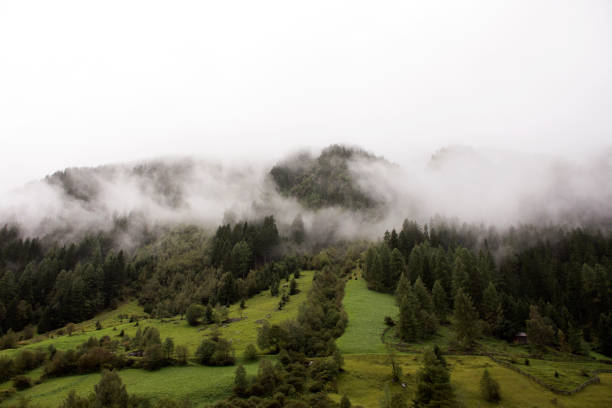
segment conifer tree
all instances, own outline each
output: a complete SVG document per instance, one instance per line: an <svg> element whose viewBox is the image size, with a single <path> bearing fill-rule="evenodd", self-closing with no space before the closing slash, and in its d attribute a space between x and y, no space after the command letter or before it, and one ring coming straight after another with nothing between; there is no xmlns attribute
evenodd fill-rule
<svg viewBox="0 0 612 408"><path fill-rule="evenodd" d="M432 294L432 298L434 310L440 322L447 322L447 317L449 312L448 299L447 295L442 285L440 280L436 280L434 284Z"/></svg>
<svg viewBox="0 0 612 408"><path fill-rule="evenodd" d="M457 340L462 348L470 349L475 340L479 336L478 329L478 314L472 303L471 298L459 288L454 300L454 312L453 316L455 321L455 329Z"/></svg>

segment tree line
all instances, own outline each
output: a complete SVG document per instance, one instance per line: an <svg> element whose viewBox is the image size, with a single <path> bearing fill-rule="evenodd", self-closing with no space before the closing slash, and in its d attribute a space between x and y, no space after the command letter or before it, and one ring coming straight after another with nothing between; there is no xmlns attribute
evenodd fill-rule
<svg viewBox="0 0 612 408"><path fill-rule="evenodd" d="M519 331L531 331L530 342L567 349L575 353L583 352L582 341L592 343L604 354L612 356L612 238L597 231L556 227L540 228L526 226L501 233L476 227L459 226L440 222L420 228L415 222L405 221L399 233L394 230L385 234L379 243L371 246L363 256L364 277L372 290L396 294L400 308L400 331L405 340L424 339L435 333L438 324L445 321L450 314L470 317L474 322L471 327L505 340L512 340Z"/></svg>

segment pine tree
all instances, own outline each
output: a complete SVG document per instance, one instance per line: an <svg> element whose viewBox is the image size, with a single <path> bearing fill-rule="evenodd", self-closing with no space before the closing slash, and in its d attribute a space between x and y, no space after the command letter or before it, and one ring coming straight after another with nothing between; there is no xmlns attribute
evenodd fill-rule
<svg viewBox="0 0 612 408"><path fill-rule="evenodd" d="M459 288L454 300L454 312L455 328L457 339L461 347L468 349L473 345L475 339L479 337L478 328L478 315L476 310L473 305L469 295L465 294L462 289Z"/></svg>
<svg viewBox="0 0 612 408"><path fill-rule="evenodd" d="M423 356L423 366L417 373L417 389L413 405L415 408L436 407L450 407L454 405L454 397L450 382L450 374L449 369L445 362L438 357L434 351L428 349Z"/></svg>
<svg viewBox="0 0 612 408"><path fill-rule="evenodd" d="M422 329L417 314L419 306L418 300L411 286L408 286L403 293L399 294L398 302L400 311L399 322L399 336L406 341L414 341L420 339L422 335Z"/></svg>
<svg viewBox="0 0 612 408"><path fill-rule="evenodd" d="M493 334L498 334L502 323L504 319L503 314L503 310L501 300L494 284L491 281L483 294L483 300L481 309L483 318L486 323L487 322Z"/></svg>
<svg viewBox="0 0 612 408"><path fill-rule="evenodd" d="M449 312L448 299L447 295L442 285L440 280L436 280L434 284L432 294L432 298L434 310L438 318L442 322L447 322L447 317Z"/></svg>
<svg viewBox="0 0 612 408"><path fill-rule="evenodd" d="M548 345L552 344L554 341L554 330L552 326L546 319L542 317L537 306L531 305L529 318L526 322L526 329L529 341L536 348L541 351Z"/></svg>

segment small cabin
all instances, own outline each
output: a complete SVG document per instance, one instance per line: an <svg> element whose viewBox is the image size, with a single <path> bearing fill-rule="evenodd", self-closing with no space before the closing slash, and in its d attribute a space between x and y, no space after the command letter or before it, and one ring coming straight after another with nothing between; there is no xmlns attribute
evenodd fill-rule
<svg viewBox="0 0 612 408"><path fill-rule="evenodd" d="M527 344L527 334L524 332L520 332L515 335L514 342L518 344Z"/></svg>

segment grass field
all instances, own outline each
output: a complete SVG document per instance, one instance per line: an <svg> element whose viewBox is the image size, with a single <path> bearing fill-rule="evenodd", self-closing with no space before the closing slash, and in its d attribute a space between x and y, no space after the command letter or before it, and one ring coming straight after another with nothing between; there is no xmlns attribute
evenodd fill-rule
<svg viewBox="0 0 612 408"><path fill-rule="evenodd" d="M389 316L396 320L398 308L392 295L375 292L367 289L365 280L360 278L357 280L349 280L346 285L343 304L348 316L348 325L344 334L336 341L339 348L344 354L365 353L385 353L386 347L380 338L385 328L384 317Z"/></svg>
<svg viewBox="0 0 612 408"><path fill-rule="evenodd" d="M392 296L367 290L365 280L352 280L347 282L343 303L349 318L347 329L336 343L344 354L345 366L338 383L338 393L330 396L338 402L345 393L354 405L377 408L386 390L391 393L401 392L411 401L416 390L415 377L421 363L421 353L436 344L446 351L451 344L454 333L450 325L441 326L435 336L427 341L408 345L409 353L396 353L396 358L401 362L405 387L391 382L391 369L386 347L381 341L381 335L385 327L384 316L396 317L399 311ZM589 387L576 395L569 397L556 395L521 375L496 363L487 357L465 355L445 357L452 367L451 380L458 401L462 407L492 407L497 406L522 408L549 407L612 407L612 374L600 374L601 384ZM520 364L519 368L560 389L572 389L587 380L582 371L590 373L596 368L609 367L594 361L561 362L530 359L530 366L525 366L523 357L529 354L528 347L511 345L503 341L491 338L479 340L478 351L506 356L509 361L513 356ZM486 403L479 394L479 381L485 368L489 370L492 376L500 383L503 401L498 405ZM386 341L397 341L392 330L385 336ZM554 376L555 371L559 372L559 377Z"/></svg>
<svg viewBox="0 0 612 408"><path fill-rule="evenodd" d="M236 367L203 367L194 365L186 367L169 367L155 372L133 369L122 370L120 374L130 393L157 398L165 396L178 397L187 395L195 402L201 405L227 396L230 390ZM304 301L311 286L314 272L306 270L297 281L299 293L290 297L290 301L279 311L277 307L280 298L270 296L269 291L265 291L246 301L247 308L242 311L242 320L223 325L220 329L222 336L232 341L238 360L248 344L256 344L258 321L265 319L272 323L278 323L284 320L296 317L300 304ZM127 335L133 336L138 328L132 323L117 318L119 314L128 314L144 315L142 309L133 301L122 304L118 309L104 313L91 320L77 325L77 331L72 336L64 335L25 344L18 349L1 351L0 355L12 356L24 348L33 348L53 346L60 350L73 349L92 336L115 336L123 329ZM82 375L51 379L18 394L32 399L33 403L42 404L54 407L63 400L70 390L74 389L79 393L87 394L99 380L100 373L87 375ZM172 337L176 345L187 345L191 356L203 338L212 331L213 325L194 327L188 325L186 321L177 317L169 319L145 319L138 322L141 328L148 326L156 327L160 332L161 338ZM240 318L239 303L230 307L229 318ZM42 373L42 369L38 369L26 374L32 379L37 380ZM257 369L257 364L249 364L248 371L254 373ZM95 330L95 323L98 319L103 326L103 330ZM10 381L0 385L0 390L10 388ZM16 401L16 396L0 406Z"/></svg>
<svg viewBox="0 0 612 408"><path fill-rule="evenodd" d="M592 386L571 397L556 395L517 373L495 363L487 357L475 356L450 356L446 358L451 367L451 384L453 385L457 400L463 407L488 407L501 406L505 408L558 407L612 407L612 374L600 374L601 384ZM416 387L415 375L421 364L419 355L400 355L396 356L402 367L406 388L391 383L391 370L388 359L385 355L368 355L345 355L345 372L341 374L338 386L338 393L331 396L338 401L343 394L347 395L353 404L369 408L379 406L385 387L389 387L390 392L404 392L409 401L413 399ZM499 382L502 394L502 401L499 405L486 403L480 396L479 387L479 380L486 367L493 377Z"/></svg>
<svg viewBox="0 0 612 408"><path fill-rule="evenodd" d="M236 367L205 367L196 365L184 367L167 367L154 372L150 372L139 369L126 369L119 372L122 379L129 393L156 399L164 397L169 397L177 399L187 397L198 407L225 397L230 393L233 383ZM55 408L61 404L70 390L74 390L80 395L85 396L92 392L95 384L99 382L101 373L87 374L49 379L31 389L18 393L22 396L43 407ZM257 371L257 362L244 365L248 373L254 375ZM12 398L7 403L14 403L18 399Z"/></svg>
<svg viewBox="0 0 612 408"><path fill-rule="evenodd" d="M347 329L337 343L345 358L344 371L338 381L338 393L330 395L337 401L346 393L354 405L377 408L387 388L389 393L403 392L409 402L416 390L415 375L421 364L421 352L437 343L445 350L453 338L452 326L441 326L438 334L428 341L409 345L410 352L395 354L403 369L405 387L391 383L391 371L386 347L380 339L385 327L384 316L397 317L398 309L392 295L368 291L364 280L348 280L343 303L349 318ZM458 402L464 407L542 408L547 407L612 407L612 374L600 374L601 384L589 387L572 397L558 396L521 375L496 363L487 357L463 355L445 357L452 367L451 380ZM167 397L178 398L187 396L199 407L229 395L236 367L206 367L191 365L186 367L168 367L155 372L133 369L122 370L120 374L130 393L153 398ZM264 292L248 300L246 309L242 311L242 320L230 323L220 328L222 335L233 342L238 358L248 343L256 344L257 321L264 319L276 323L295 316L312 283L313 272L304 272L298 282L300 293L292 297L283 310L277 311L278 298ZM588 379L582 372L591 373L595 368L609 367L593 361L564 362L534 359L526 366L522 357L528 354L527 347L510 345L500 340L486 338L479 341L479 350L492 352L508 360L515 358L519 368L561 389L571 389ZM120 322L118 314L145 315L136 302L127 302L114 311L107 312L79 325L76 334L58 336L22 347L46 347L51 344L60 349L73 348L91 336L116 335L122 328L131 336L137 330L133 323ZM19 394L42 406L56 407L72 388L82 395L90 393L101 376L94 374L50 379ZM188 345L192 354L202 338L212 330L212 326L191 327L182 319L177 317L170 319L147 319L139 321L140 327L151 326L158 328L162 337L172 337L176 344ZM499 405L484 403L479 392L479 380L485 367L501 385L502 401ZM231 305L230 318L240 317L239 305ZM245 366L249 375L257 372L257 362ZM40 368L27 374L34 380L43 373ZM96 332L95 323L99 319L104 329ZM4 350L0 355L13 355L16 350ZM8 382L0 385L0 391L11 386ZM0 407L17 401L16 396ZM392 331L386 340L394 340Z"/></svg>

